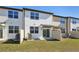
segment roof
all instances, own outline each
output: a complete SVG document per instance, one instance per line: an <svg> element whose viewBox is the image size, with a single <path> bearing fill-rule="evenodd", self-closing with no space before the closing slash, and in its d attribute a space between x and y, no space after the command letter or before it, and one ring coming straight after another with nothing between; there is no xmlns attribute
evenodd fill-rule
<svg viewBox="0 0 79 59"><path fill-rule="evenodd" d="M53 16L59 17L68 18L79 19L79 18L75 17L68 16L64 16L54 15Z"/></svg>
<svg viewBox="0 0 79 59"><path fill-rule="evenodd" d="M67 18L64 16L54 15L52 16L60 17Z"/></svg>
<svg viewBox="0 0 79 59"><path fill-rule="evenodd" d="M68 16L66 17L68 18L79 19L79 18Z"/></svg>
<svg viewBox="0 0 79 59"><path fill-rule="evenodd" d="M15 10L22 11L22 9L13 8L9 7L0 6L0 8L7 9Z"/></svg>
<svg viewBox="0 0 79 59"><path fill-rule="evenodd" d="M32 9L26 8L22 8L25 10L34 11L43 13L52 14L54 13L50 12L39 10Z"/></svg>

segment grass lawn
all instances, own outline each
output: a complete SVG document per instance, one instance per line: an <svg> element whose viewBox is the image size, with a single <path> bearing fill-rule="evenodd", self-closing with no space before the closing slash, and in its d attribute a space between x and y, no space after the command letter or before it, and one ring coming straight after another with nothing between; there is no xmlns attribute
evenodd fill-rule
<svg viewBox="0 0 79 59"><path fill-rule="evenodd" d="M70 52L74 51L72 52L79 51L79 39L64 39L66 40L58 41L39 41L41 40L33 41L25 41L21 44L14 44L8 43L10 44L6 43L0 43L0 51L3 52L1 51L8 52L6 51L11 52L9 51L16 52L21 51L22 52L26 51L26 52L30 51L31 52L37 52L35 51L42 52L61 52L70 51Z"/></svg>

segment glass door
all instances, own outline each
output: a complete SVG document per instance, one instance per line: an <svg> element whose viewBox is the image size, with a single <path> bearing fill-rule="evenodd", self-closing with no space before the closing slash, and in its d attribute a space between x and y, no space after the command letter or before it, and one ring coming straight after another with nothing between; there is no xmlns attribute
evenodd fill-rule
<svg viewBox="0 0 79 59"><path fill-rule="evenodd" d="M49 38L50 36L50 29L43 29L43 37L45 37Z"/></svg>
<svg viewBox="0 0 79 59"><path fill-rule="evenodd" d="M4 30L0 29L0 38L3 38L3 31Z"/></svg>

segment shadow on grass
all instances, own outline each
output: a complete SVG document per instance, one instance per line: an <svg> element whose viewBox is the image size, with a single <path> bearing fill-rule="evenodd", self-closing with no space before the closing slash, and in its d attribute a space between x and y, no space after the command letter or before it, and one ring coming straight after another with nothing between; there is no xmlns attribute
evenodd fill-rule
<svg viewBox="0 0 79 59"><path fill-rule="evenodd" d="M9 40L5 41L7 42L3 42L3 44L20 44L20 42L19 41Z"/></svg>
<svg viewBox="0 0 79 59"><path fill-rule="evenodd" d="M45 39L48 41L59 41L61 40L53 39Z"/></svg>

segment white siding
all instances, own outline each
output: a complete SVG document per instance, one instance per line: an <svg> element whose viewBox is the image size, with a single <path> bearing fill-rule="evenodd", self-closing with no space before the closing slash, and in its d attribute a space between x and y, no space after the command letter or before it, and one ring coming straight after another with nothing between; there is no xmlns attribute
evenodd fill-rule
<svg viewBox="0 0 79 59"><path fill-rule="evenodd" d="M19 18L17 19L12 18L8 18L8 9L0 9L0 22L5 22L6 20L6 25L4 29L3 30L4 34L4 38L7 39L11 39L15 38L15 35L17 34L11 34L7 31L9 31L8 26L19 26L21 31L22 26L22 12L21 11L17 11L19 12Z"/></svg>
<svg viewBox="0 0 79 59"><path fill-rule="evenodd" d="M30 26L38 26L39 28L39 33L37 34L33 34L33 37L36 38L41 37L42 36L41 31L40 25L42 24L45 25L52 25L53 24L52 21L53 23L52 19L52 15L44 13L39 13L39 20L32 20L30 17L30 15L31 11L25 11L25 38L28 38L28 35L26 34L30 33Z"/></svg>
<svg viewBox="0 0 79 59"><path fill-rule="evenodd" d="M79 28L79 19L74 19L72 18L70 23L71 27L71 32L72 30L73 29L77 29L78 26ZM76 24L73 24L72 21L75 20L76 22Z"/></svg>

